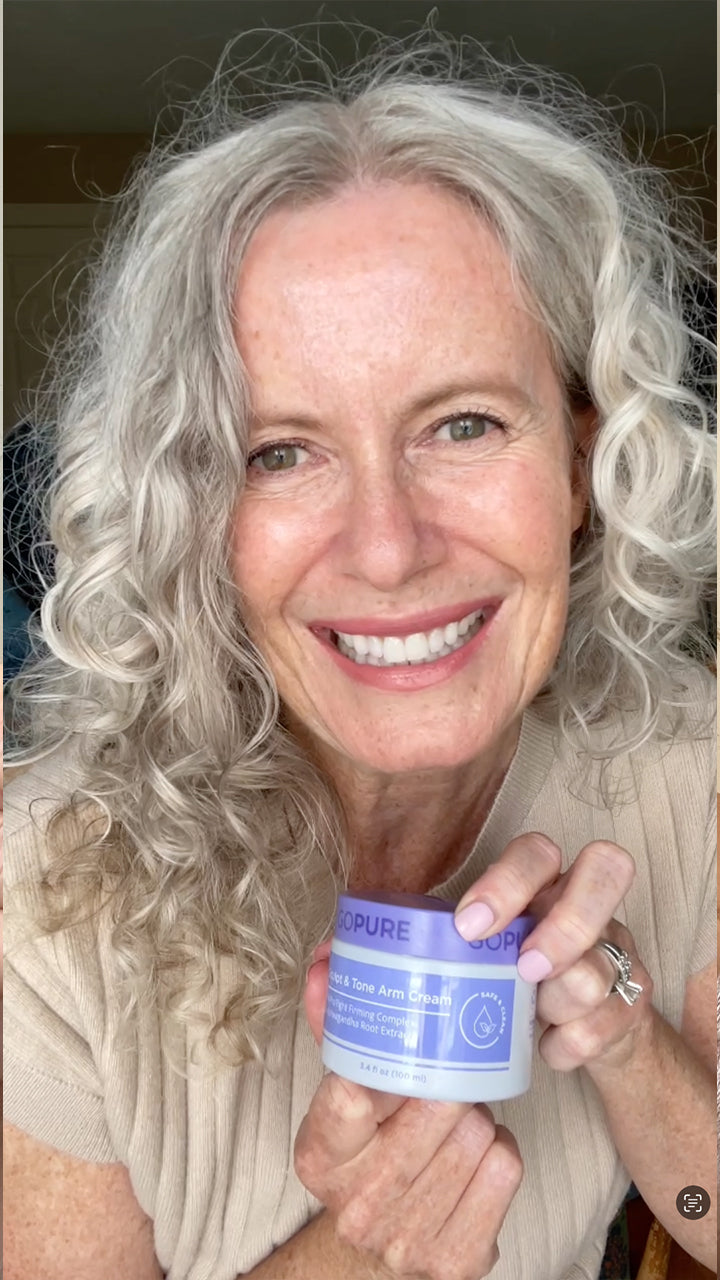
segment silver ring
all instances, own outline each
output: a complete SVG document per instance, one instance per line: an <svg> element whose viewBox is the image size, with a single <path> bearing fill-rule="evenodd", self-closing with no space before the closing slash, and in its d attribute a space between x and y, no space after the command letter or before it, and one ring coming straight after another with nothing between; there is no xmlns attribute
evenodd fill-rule
<svg viewBox="0 0 720 1280"><path fill-rule="evenodd" d="M606 940L602 940L593 945L600 950L614 963L616 971L616 977L606 996L610 996L614 992L618 993L628 1005L633 1005L639 997L643 990L642 986L631 981L632 964L627 951Z"/></svg>

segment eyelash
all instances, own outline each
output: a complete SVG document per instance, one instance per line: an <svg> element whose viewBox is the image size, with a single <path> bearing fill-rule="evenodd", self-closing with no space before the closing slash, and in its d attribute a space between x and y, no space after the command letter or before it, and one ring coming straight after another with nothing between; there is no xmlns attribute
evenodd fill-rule
<svg viewBox="0 0 720 1280"><path fill-rule="evenodd" d="M475 417L484 419L506 433L509 429L508 424L496 414L477 409L462 410L445 418L429 428L432 435L443 427L470 417ZM284 447L293 447L306 448L306 443L299 439L283 439L275 441L270 441L248 455L247 464L248 469L256 459L275 448ZM480 443L486 436L448 442L458 445L470 445ZM267 476L283 474L282 470L274 472L260 472Z"/></svg>

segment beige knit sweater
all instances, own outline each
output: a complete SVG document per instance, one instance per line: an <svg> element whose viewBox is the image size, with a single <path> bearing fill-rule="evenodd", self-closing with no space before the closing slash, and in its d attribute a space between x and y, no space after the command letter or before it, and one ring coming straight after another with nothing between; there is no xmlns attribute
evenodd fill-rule
<svg viewBox="0 0 720 1280"><path fill-rule="evenodd" d="M250 1270L309 1221L320 1206L295 1177L292 1158L295 1134L324 1072L301 1008L274 1040L270 1074L251 1064L203 1080L200 1068L187 1067L188 1079L173 1071L161 1046L158 1010L144 1007L130 1050L112 1047L117 1014L114 992L114 960L104 922L91 939L65 936L23 942L23 922L12 909L12 883L36 871L47 857L43 834L50 812L73 785L70 757L65 751L27 771L6 792L6 909L4 1104L6 1118L38 1139L87 1161L125 1163L139 1203L154 1222L156 1254L170 1280L230 1280ZM654 1005L679 1030L686 980L716 956L715 749L712 730L663 748L649 746L615 763L610 772L614 803L609 806L580 778L577 756L558 740L551 727L532 709L524 716L520 747L468 861L434 892L454 901L521 831L542 830L561 846L567 868L588 841L603 837L624 846L634 856L638 875L616 915L630 929L644 963L654 978ZM491 1105L492 1114L516 1136L526 1172L498 1238L501 1255L492 1280L596 1280L608 1229L631 1181L616 1153L595 1088L582 1069L567 1074L550 1070L535 1050L531 1090L522 1097ZM691 678L695 707L706 716L716 697L714 679L701 671ZM178 1047L187 1056L189 1038Z"/></svg>

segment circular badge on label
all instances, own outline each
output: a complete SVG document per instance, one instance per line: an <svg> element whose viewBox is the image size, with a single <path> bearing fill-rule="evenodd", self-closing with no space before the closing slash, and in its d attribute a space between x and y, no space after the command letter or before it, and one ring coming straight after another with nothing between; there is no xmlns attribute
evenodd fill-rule
<svg viewBox="0 0 720 1280"><path fill-rule="evenodd" d="M708 1213L711 1203L710 1194L703 1188L696 1185L684 1187L676 1199L676 1206L680 1214L687 1219L700 1219Z"/></svg>
<svg viewBox="0 0 720 1280"><path fill-rule="evenodd" d="M507 1018L505 1005L496 992L485 990L470 996L460 1011L459 1024L461 1033L466 1042L472 1047L479 1049L488 1049L497 1043L504 1031Z"/></svg>

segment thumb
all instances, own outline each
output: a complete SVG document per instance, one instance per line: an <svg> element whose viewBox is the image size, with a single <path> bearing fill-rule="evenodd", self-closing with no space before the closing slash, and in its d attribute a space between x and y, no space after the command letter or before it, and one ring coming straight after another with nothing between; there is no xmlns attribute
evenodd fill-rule
<svg viewBox="0 0 720 1280"><path fill-rule="evenodd" d="M310 1028L318 1046L321 1046L329 977L329 957L331 949L331 940L319 945L315 950L313 960L307 975L304 996L305 1011Z"/></svg>

